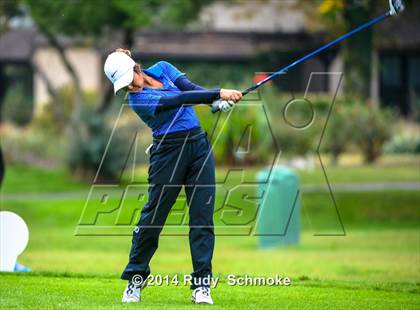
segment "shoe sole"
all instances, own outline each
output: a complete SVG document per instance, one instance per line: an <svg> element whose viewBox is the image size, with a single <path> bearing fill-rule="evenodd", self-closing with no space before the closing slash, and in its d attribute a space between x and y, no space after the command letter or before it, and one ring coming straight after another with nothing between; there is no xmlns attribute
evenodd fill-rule
<svg viewBox="0 0 420 310"><path fill-rule="evenodd" d="M192 303L197 304L201 304L214 305L212 303L204 302L196 302L194 298L192 298L191 301Z"/></svg>

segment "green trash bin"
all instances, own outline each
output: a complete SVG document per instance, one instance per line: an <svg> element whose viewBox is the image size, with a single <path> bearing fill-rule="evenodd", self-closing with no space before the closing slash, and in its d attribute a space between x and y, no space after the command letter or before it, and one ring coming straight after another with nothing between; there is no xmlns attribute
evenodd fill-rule
<svg viewBox="0 0 420 310"><path fill-rule="evenodd" d="M285 167L279 166L272 168L270 176L270 168L266 168L257 174L257 180L259 184L258 190L263 198L260 208L257 222L256 233L259 239L259 247L265 248L295 244L299 243L300 231L300 207L299 180L297 174L292 170Z"/></svg>

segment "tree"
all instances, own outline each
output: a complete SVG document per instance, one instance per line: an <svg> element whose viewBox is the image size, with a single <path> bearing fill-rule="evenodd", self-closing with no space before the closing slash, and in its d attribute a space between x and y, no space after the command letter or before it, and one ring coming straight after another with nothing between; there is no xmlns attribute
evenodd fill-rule
<svg viewBox="0 0 420 310"><path fill-rule="evenodd" d="M361 25L389 9L387 0L327 0L311 1L299 0L299 7L304 10L308 18L310 24L313 28L326 30L327 36L331 39L348 32ZM347 98L357 98L363 101L369 98L372 73L372 59L375 28L369 27L342 42L340 46L340 53L343 61L344 85L344 93ZM414 5L414 0L405 0L407 10Z"/></svg>
<svg viewBox="0 0 420 310"><path fill-rule="evenodd" d="M20 14L19 6L17 1L11 1L5 0L7 1L0 1L0 34L7 32L10 19ZM5 75L2 67L0 65L0 83L3 87L0 87L0 121L2 118L2 114L4 99L6 92L8 81Z"/></svg>
<svg viewBox="0 0 420 310"><path fill-rule="evenodd" d="M0 33L7 31L10 19L21 14L22 13L19 6L19 2L18 1L10 0L3 0L5 1L0 1Z"/></svg>
<svg viewBox="0 0 420 310"><path fill-rule="evenodd" d="M109 34L117 32L121 33L123 38L122 47L132 48L134 41L135 32L140 29L151 28L167 28L176 26L181 27L196 17L202 7L213 0L177 0L173 1L155 0L132 1L126 0L109 0L105 1L93 0L86 1L82 0L60 0L56 1L46 0L22 0L29 10L35 24L48 40L50 45L55 48L71 79L74 90L74 99L70 125L73 135L79 138L83 145L89 137L90 126L83 123L83 118L81 114L83 110L83 95L79 76L69 59L61 39L63 37L71 38L76 41L81 39L85 42L90 42L94 46L99 46L100 42L107 39ZM105 113L110 104L113 94L111 84L107 83L107 87L97 105L97 112L101 114Z"/></svg>
<svg viewBox="0 0 420 310"><path fill-rule="evenodd" d="M213 0L177 0L173 1L155 0L132 1L128 0L112 0L106 1L92 0L88 1L78 0L69 1L31 0L25 0L31 11L32 17L38 27L47 37L51 45L56 48L72 79L76 92L76 101L80 99L80 83L74 69L64 53L64 48L57 39L57 35L64 35L73 38L88 38L98 47L100 40L106 39L107 35L113 32L121 32L123 38L122 45L129 49L133 47L135 30L149 28L166 28L184 25L196 17L202 7ZM112 98L112 89L109 85L97 107L100 112L105 112ZM76 111L80 103L76 102Z"/></svg>
<svg viewBox="0 0 420 310"><path fill-rule="evenodd" d="M370 88L372 61L373 37L373 32L372 28L368 28L347 39L342 43L341 56L343 60L344 81L344 92L347 97L356 97L365 100L369 98L370 94ZM368 21L372 18L376 8L374 0L324 0L320 7L320 12L324 18L331 20L341 20L342 25L341 29L346 33Z"/></svg>
<svg viewBox="0 0 420 310"><path fill-rule="evenodd" d="M300 0L300 6L305 12L308 18L310 26L315 29L326 31L328 39L330 40L350 31L371 19L375 13L379 1L373 0L325 0L308 3L308 1ZM349 38L342 42L340 46L340 55L343 61L344 87L344 93L347 98L358 98L364 100L369 98L370 92L373 40L373 35L372 28L368 28Z"/></svg>

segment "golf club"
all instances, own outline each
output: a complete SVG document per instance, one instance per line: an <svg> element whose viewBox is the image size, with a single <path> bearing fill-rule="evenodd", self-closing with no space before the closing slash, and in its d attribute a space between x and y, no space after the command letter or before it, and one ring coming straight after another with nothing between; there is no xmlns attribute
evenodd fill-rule
<svg viewBox="0 0 420 310"><path fill-rule="evenodd" d="M385 13L356 28L351 31L308 54L290 64L250 87L242 92L243 97L244 96L258 88L262 85L273 79L279 75L286 72L290 69L318 54L330 47L338 43L360 31L369 27L391 16L398 14L404 10L404 6L402 0L389 0L390 9ZM217 105L212 105L212 113L216 113L220 110Z"/></svg>

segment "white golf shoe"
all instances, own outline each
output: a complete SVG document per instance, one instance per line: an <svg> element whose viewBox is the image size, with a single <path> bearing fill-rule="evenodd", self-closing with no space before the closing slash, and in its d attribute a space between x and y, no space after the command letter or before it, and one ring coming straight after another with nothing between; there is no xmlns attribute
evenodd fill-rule
<svg viewBox="0 0 420 310"><path fill-rule="evenodd" d="M141 292L146 286L148 281L144 281L141 285L135 284L133 282L129 281L123 294L122 301L124 303L140 302L141 300Z"/></svg>
<svg viewBox="0 0 420 310"><path fill-rule="evenodd" d="M213 304L213 301L210 293L210 289L206 287L197 287L192 293L192 302L196 303L197 304Z"/></svg>

